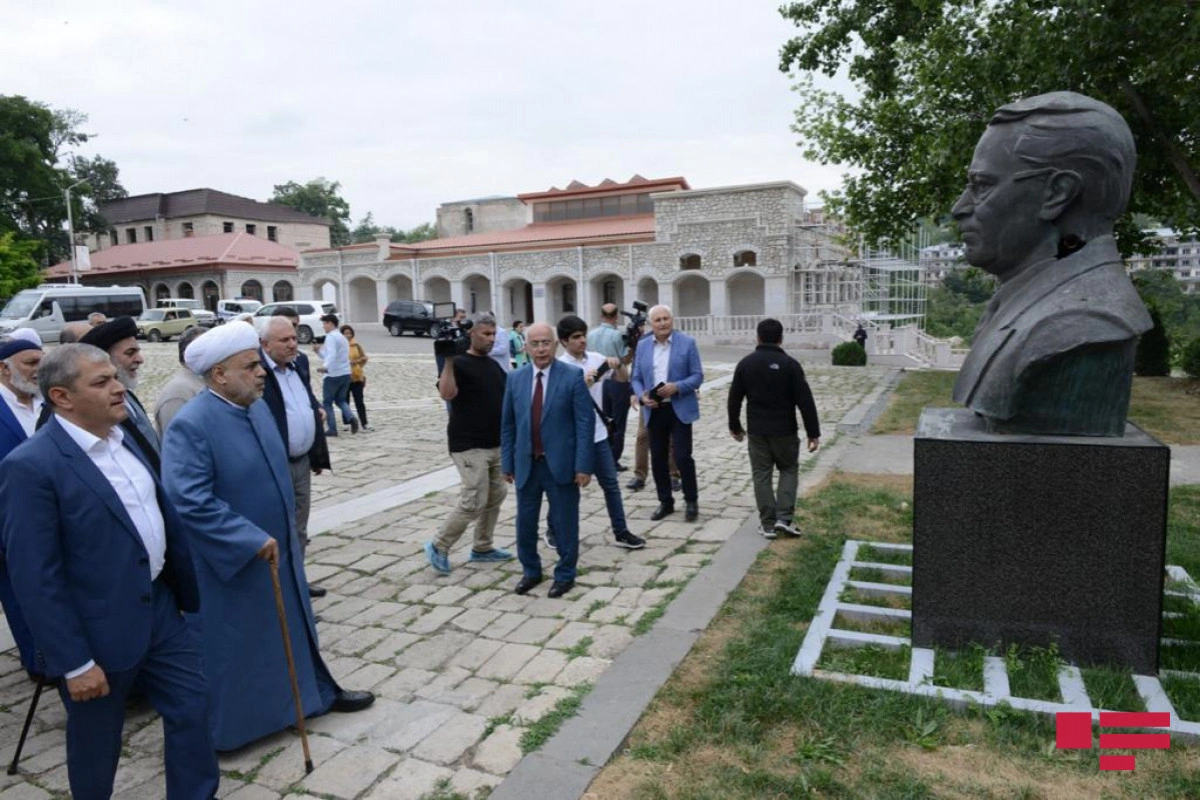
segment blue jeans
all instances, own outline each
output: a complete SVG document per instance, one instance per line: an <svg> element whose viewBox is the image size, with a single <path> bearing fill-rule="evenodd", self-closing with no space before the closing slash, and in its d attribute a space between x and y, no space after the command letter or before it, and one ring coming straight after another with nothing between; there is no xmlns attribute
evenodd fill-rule
<svg viewBox="0 0 1200 800"><path fill-rule="evenodd" d="M544 458L533 462L530 476L525 484L517 489L517 515L516 520L518 557L525 577L537 578L542 576L542 566L538 548L538 527L543 493L549 502L549 522L555 531L556 543L559 560L554 570L554 581L571 581L575 580L578 554L579 501L580 491L576 483L558 484Z"/></svg>
<svg viewBox="0 0 1200 800"><path fill-rule="evenodd" d="M342 422L348 425L353 417L348 401L350 382L350 375L336 377L324 376L322 387L322 402L326 415L326 434L337 436L337 427L333 409L335 403L342 412Z"/></svg>
<svg viewBox="0 0 1200 800"><path fill-rule="evenodd" d="M594 475L604 494L606 507L614 536L627 531L627 525L614 457L609 440L605 439L594 444Z"/></svg>

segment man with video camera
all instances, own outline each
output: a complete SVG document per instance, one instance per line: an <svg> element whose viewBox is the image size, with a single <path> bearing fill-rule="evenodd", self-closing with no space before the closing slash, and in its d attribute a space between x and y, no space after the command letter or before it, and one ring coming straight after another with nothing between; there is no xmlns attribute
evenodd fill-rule
<svg viewBox="0 0 1200 800"><path fill-rule="evenodd" d="M501 411L507 375L490 356L496 334L496 320L489 312L474 315L467 330L469 344L465 353L447 352L438 383L439 393L449 406L448 443L451 457L460 475L461 487L458 504L443 524L434 540L425 543L424 551L431 566L441 574L450 574L449 552L471 523L475 523L473 544L469 562L495 562L511 560L513 553L493 546L493 535L501 505L508 491L501 468Z"/></svg>
<svg viewBox="0 0 1200 800"><path fill-rule="evenodd" d="M623 451L632 391L629 381L628 366L632 356L632 345L625 340L627 335L618 328L618 322L621 312L616 304L608 303L601 306L601 324L587 332L587 349L608 358L617 358L621 365L614 370L612 376L601 384L603 391L602 407L604 414L611 418L613 426L612 434L607 438L618 473L626 469L620 462Z"/></svg>

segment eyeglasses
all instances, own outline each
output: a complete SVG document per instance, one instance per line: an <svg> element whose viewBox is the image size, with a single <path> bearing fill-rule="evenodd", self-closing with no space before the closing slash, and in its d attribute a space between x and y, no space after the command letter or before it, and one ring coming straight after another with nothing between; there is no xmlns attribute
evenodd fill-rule
<svg viewBox="0 0 1200 800"><path fill-rule="evenodd" d="M978 205L985 201L992 191L1007 181L1014 183L1051 174L1058 171L1052 167L1036 169L1016 172L1002 179L998 179L979 173L969 173L967 185L965 190L973 204Z"/></svg>
<svg viewBox="0 0 1200 800"><path fill-rule="evenodd" d="M554 340L527 340L526 345L531 348L550 347L555 344Z"/></svg>

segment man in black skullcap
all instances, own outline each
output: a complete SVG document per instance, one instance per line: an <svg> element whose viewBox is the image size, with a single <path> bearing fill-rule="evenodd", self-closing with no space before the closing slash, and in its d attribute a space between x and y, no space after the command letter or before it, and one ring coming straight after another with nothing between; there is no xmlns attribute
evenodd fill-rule
<svg viewBox="0 0 1200 800"><path fill-rule="evenodd" d="M132 317L120 316L93 328L79 342L93 345L108 353L112 363L117 370L117 378L126 389L125 400L128 416L120 425L135 441L157 474L161 473L160 454L160 442L152 420L134 393L138 383L137 373L144 361L137 338L138 329Z"/></svg>

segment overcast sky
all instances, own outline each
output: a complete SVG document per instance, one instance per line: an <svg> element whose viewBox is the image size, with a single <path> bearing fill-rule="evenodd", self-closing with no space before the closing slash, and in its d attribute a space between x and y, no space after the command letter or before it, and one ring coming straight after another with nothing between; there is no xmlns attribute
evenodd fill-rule
<svg viewBox="0 0 1200 800"><path fill-rule="evenodd" d="M611 0L601 3L456 0L452 2L312 2L122 0L119 4L54 0L6 1L4 10L5 44L0 49L0 91L87 113L86 132L99 134L84 151L115 159L130 194L208 187L265 200L275 184L323 176L341 183L355 222L372 210L377 223L409 228L432 219L441 202L562 187L575 178L591 185L605 178L685 176L694 188L787 179L806 187L812 205L818 190L837 188L840 169L805 162L790 126L797 99L777 65L779 48L796 30L777 13L781 0L707 2L703 0Z"/></svg>

